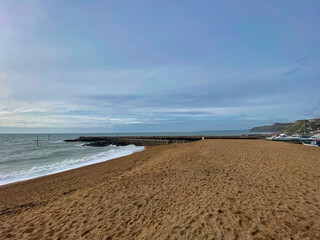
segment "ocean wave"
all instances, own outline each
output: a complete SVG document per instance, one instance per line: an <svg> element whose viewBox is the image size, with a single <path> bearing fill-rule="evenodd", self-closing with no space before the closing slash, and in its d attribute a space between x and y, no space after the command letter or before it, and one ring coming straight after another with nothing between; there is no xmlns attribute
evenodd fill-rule
<svg viewBox="0 0 320 240"><path fill-rule="evenodd" d="M49 143L55 144L60 143L64 143L64 140L58 140L56 141L49 141Z"/></svg>
<svg viewBox="0 0 320 240"><path fill-rule="evenodd" d="M116 158L126 156L131 154L137 152L144 150L144 147L131 145L126 146L121 146L108 150L108 151L81 158L75 159L67 159L63 161L41 166L34 166L31 168L24 170L11 172L10 174L0 175L0 185L3 185L15 182L22 181L43 176L61 172L93 164L97 163L102 162Z"/></svg>
<svg viewBox="0 0 320 240"><path fill-rule="evenodd" d="M76 147L86 147L85 143L82 143L78 144L73 145Z"/></svg>

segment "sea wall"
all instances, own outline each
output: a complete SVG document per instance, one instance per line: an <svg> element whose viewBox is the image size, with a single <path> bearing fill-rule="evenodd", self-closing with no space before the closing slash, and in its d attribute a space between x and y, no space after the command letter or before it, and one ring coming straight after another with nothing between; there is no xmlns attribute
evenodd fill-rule
<svg viewBox="0 0 320 240"><path fill-rule="evenodd" d="M67 142L88 142L85 146L90 146L99 147L106 146L111 144L121 146L132 144L139 146L148 146L165 145L173 143L183 143L197 141L202 139L202 136L129 136L113 137L101 136L97 137L87 136L82 136L76 139L64 140ZM204 136L204 139L261 139L265 138L265 135L250 135L246 136Z"/></svg>

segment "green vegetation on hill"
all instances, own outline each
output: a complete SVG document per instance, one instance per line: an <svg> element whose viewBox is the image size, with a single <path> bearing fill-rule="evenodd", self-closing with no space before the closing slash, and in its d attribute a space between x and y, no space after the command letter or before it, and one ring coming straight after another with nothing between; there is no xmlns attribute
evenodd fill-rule
<svg viewBox="0 0 320 240"><path fill-rule="evenodd" d="M305 133L314 132L320 130L320 119L312 119L308 120L299 120L287 127L286 127L284 131L287 133L302 133L307 132Z"/></svg>
<svg viewBox="0 0 320 240"><path fill-rule="evenodd" d="M302 133L306 132L307 133L318 131L320 130L320 119L311 119L307 120L298 120L294 123L276 123L270 126L267 126L255 127L250 130L252 132L282 132L290 134L297 133Z"/></svg>
<svg viewBox="0 0 320 240"><path fill-rule="evenodd" d="M265 126L255 127L250 130L252 132L278 132L282 131L288 126L292 125L292 123L274 123L273 125L269 126Z"/></svg>

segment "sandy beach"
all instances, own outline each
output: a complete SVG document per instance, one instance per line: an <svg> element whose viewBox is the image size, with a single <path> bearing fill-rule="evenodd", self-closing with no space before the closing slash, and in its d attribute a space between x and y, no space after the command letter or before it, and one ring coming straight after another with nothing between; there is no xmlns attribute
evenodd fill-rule
<svg viewBox="0 0 320 240"><path fill-rule="evenodd" d="M125 157L57 174L0 187L0 239L177 239L320 239L320 148L310 147L294 144L256 140L206 140L190 143L151 147L144 151Z"/></svg>

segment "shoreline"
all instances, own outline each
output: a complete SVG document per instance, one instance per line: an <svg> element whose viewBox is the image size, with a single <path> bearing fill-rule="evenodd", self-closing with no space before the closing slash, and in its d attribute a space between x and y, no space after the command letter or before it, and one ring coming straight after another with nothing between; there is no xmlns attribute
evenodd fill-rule
<svg viewBox="0 0 320 240"><path fill-rule="evenodd" d="M78 186L81 187L91 186L93 182L100 180L98 176L94 177L94 172L99 172L99 170L104 173L110 173L110 177L113 177L117 174L119 174L128 169L130 169L130 166L137 163L137 158L141 157L138 153L143 153L151 149L155 149L155 153L159 150L154 147L147 146L142 150L128 155L107 160L100 162L87 165L51 174L11 183L0 185L0 195L2 196L0 199L0 215L4 208L7 208L7 204L4 203L5 199L4 195L10 192L21 194L27 198L21 198L21 204L15 204L18 205L23 205L27 204L30 196L24 189L34 187L40 185L41 194L47 195L47 190L41 187L43 184L52 186L51 188L55 187L55 190L60 188L63 189L65 188L66 192L73 190L70 186L69 188L66 183L70 183L69 181L75 180L75 184L80 184L79 179L75 179L81 177L81 183L84 186ZM10 194L10 198L12 197L18 199L18 197ZM127 158L132 161L127 162ZM151 153L148 152L148 157ZM112 174L111 170L115 171ZM129 166L123 166L127 164Z"/></svg>
<svg viewBox="0 0 320 240"><path fill-rule="evenodd" d="M44 173L43 175L40 175L32 177L28 177L25 179L20 180L3 184L0 184L0 187L5 186L11 184L27 181L39 178L56 174L65 172L83 167L92 165L97 164L103 162L109 161L113 159L117 159L117 158L129 156L135 153L143 151L147 148L145 147L138 147L138 149L135 149L133 152L129 153L123 153L121 152L116 156L115 157L105 156L105 159L101 160L92 160L92 158L96 155L92 155L91 158L90 162L80 163L76 165L63 168L65 169L54 170L48 173ZM109 150L105 152L105 153L109 153ZM138 146L133 146L136 147Z"/></svg>
<svg viewBox="0 0 320 240"><path fill-rule="evenodd" d="M0 186L0 239L31 239L107 239L164 239L171 238L186 239L228 239L237 237L238 239L273 238L310 238L315 239L320 237L320 194L320 164L318 157L320 152L318 148L309 148L295 144L250 140L206 140L189 143L149 147L145 150L123 157L21 182Z"/></svg>

